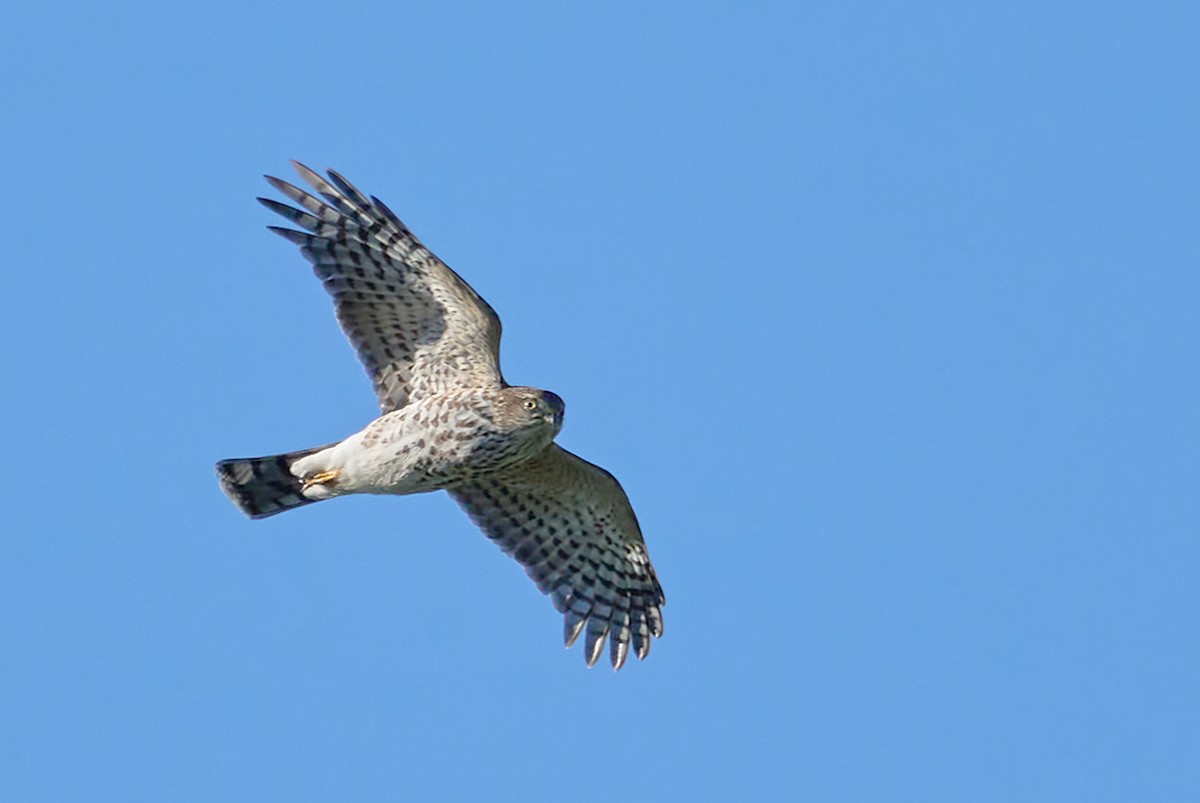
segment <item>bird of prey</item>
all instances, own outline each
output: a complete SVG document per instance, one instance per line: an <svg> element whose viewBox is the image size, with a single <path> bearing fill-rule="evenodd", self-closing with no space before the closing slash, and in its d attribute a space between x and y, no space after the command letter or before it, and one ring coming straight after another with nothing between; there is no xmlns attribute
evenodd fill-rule
<svg viewBox="0 0 1200 803"><path fill-rule="evenodd" d="M357 493L408 494L446 490L488 536L519 563L565 617L564 638L568 648L585 633L584 660L594 666L608 640L611 665L620 670L631 650L642 659L663 630L661 607L666 602L627 495L611 474L554 444L563 422L564 401L551 391L508 385L499 368L500 321L492 308L466 282L425 247L382 201L362 194L334 170L327 171L328 179L294 161L295 169L316 195L269 175L266 180L299 208L261 197L259 201L298 228L270 228L299 247L333 299L337 319L371 377L382 415L339 443L272 456L220 461L216 469L222 489L245 514L257 519L333 497Z"/></svg>

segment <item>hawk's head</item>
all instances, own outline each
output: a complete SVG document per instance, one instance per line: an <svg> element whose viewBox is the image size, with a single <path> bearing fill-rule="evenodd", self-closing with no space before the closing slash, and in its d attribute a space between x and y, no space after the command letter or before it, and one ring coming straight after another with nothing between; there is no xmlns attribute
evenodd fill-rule
<svg viewBox="0 0 1200 803"><path fill-rule="evenodd" d="M526 430L544 437L548 435L547 442L555 437L562 427L565 405L562 399L553 392L527 387L517 387L506 389L508 403L505 417L512 428Z"/></svg>

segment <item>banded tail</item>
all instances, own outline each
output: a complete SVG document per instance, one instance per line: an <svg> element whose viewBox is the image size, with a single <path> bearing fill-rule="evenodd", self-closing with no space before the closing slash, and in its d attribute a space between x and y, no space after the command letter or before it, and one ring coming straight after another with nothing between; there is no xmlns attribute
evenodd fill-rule
<svg viewBox="0 0 1200 803"><path fill-rule="evenodd" d="M221 488L240 510L248 516L255 519L267 517L320 500L306 497L303 492L303 480L292 474L290 468L295 461L330 447L322 446L283 454L254 458L243 458L223 460L217 463L216 468Z"/></svg>

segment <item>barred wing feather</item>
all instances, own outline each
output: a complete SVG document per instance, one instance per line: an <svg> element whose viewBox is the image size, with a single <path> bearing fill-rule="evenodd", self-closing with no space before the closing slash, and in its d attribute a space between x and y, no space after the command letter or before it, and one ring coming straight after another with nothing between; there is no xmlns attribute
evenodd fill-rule
<svg viewBox="0 0 1200 803"><path fill-rule="evenodd" d="M647 554L638 523L623 489L610 473L552 444L543 454L507 472L449 489L451 494L493 541L524 566L529 576L564 615L567 647L585 632L585 659L590 666L596 662L608 637L611 664L619 670L631 649L641 659L649 653L650 639L663 633L661 607L666 600Z"/></svg>
<svg viewBox="0 0 1200 803"><path fill-rule="evenodd" d="M305 231L270 227L299 247L334 300L336 316L372 380L382 411L387 413L417 399L448 390L503 386L499 365L500 321L493 310L467 283L426 248L387 206L374 197L367 198L335 171L328 171L329 180L295 161L296 172L318 192L319 198L285 181L268 176L267 181L300 208L261 198L264 205Z"/></svg>

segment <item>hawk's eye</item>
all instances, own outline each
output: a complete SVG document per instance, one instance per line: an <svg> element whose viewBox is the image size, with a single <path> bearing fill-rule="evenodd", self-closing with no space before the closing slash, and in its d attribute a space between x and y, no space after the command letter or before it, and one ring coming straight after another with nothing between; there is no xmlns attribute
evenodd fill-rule
<svg viewBox="0 0 1200 803"><path fill-rule="evenodd" d="M532 399L526 399L523 403L523 407L527 410L531 411L537 409L537 404L536 400Z"/></svg>

